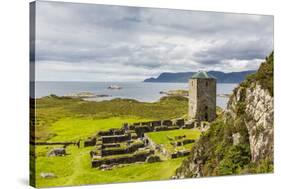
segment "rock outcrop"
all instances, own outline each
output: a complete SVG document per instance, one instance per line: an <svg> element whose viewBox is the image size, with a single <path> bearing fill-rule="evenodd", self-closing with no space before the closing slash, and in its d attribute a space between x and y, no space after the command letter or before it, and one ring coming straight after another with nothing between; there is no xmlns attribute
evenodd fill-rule
<svg viewBox="0 0 281 189"><path fill-rule="evenodd" d="M251 160L255 162L265 158L273 158L273 120L274 115L273 102L274 98L270 94L268 90L262 88L258 81L253 83L247 88L240 86L229 102L226 113L226 123L228 119L236 120L242 117L236 112L240 111L238 109L239 107L241 112L242 110L244 115L243 121L248 131L249 137L249 141L251 153ZM243 111L240 106L245 106Z"/></svg>

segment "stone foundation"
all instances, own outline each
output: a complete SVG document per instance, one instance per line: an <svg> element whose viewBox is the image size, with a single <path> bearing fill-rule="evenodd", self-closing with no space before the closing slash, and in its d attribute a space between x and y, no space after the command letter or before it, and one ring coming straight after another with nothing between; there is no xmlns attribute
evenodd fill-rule
<svg viewBox="0 0 281 189"><path fill-rule="evenodd" d="M85 141L84 142L84 147L92 146L96 145L96 138L94 137L89 139Z"/></svg>
<svg viewBox="0 0 281 189"><path fill-rule="evenodd" d="M183 151L178 151L171 154L171 158L173 159L181 157L188 156L190 153L190 151L186 150L181 150Z"/></svg>
<svg viewBox="0 0 281 189"><path fill-rule="evenodd" d="M126 135L118 135L102 136L101 139L102 143L118 143L130 140L131 138L129 134L124 134Z"/></svg>
<svg viewBox="0 0 281 189"><path fill-rule="evenodd" d="M102 149L101 152L101 156L107 156L123 154L133 153L139 149L140 148L146 147L145 146L144 142L136 142L131 144L127 147L122 147L118 146L120 147L110 148Z"/></svg>
<svg viewBox="0 0 281 189"><path fill-rule="evenodd" d="M92 162L92 167L98 167L105 164L105 165L120 164L128 164L138 162L145 162L148 156L154 153L154 151L150 150L146 151L140 152L133 154L127 155L119 157L102 158L98 159L93 159Z"/></svg>
<svg viewBox="0 0 281 189"><path fill-rule="evenodd" d="M103 169L102 167L110 166L118 164L126 164L138 162L156 162L161 161L160 157L155 154L154 150L156 149L153 141L150 141L144 133L151 132L166 131L170 130L183 129L190 129L200 125L194 120L174 119L172 120L160 120L143 122L131 123L124 123L122 129L116 129L114 128L107 131L100 131L97 136L85 141L85 146L95 146L94 150L90 152L92 159L92 167L99 167ZM186 139L185 136L180 136L172 143L176 146L181 146L190 143L194 142L194 140ZM177 151L176 153L170 154L166 152L161 154L166 154L165 157L170 158L176 158L186 156L189 154L189 151ZM163 148L160 148L164 151L167 151Z"/></svg>

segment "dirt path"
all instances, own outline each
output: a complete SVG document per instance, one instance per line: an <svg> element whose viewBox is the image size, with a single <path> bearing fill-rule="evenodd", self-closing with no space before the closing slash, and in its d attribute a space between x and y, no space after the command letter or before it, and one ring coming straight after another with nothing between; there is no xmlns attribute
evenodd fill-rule
<svg viewBox="0 0 281 189"><path fill-rule="evenodd" d="M83 162L84 162L84 158L86 158L85 155L86 153L88 156L88 152L86 152L86 151L82 149L78 149L77 155L76 153L75 155L75 159L74 157L72 165L73 173L72 175L68 177L68 181L64 184L69 185L75 185L75 180L78 180L76 179L79 175L83 174L85 168Z"/></svg>

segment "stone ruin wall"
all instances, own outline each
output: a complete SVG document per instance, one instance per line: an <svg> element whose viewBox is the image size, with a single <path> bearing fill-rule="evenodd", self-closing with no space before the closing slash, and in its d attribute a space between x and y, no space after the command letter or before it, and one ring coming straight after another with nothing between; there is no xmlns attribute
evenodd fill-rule
<svg viewBox="0 0 281 189"><path fill-rule="evenodd" d="M197 113L197 84L197 80L195 79L189 79L189 86L188 84L189 90L188 89L189 93L189 101L188 114L190 118L194 118L195 120Z"/></svg>
<svg viewBox="0 0 281 189"><path fill-rule="evenodd" d="M92 167L98 167L103 165L125 164L139 162L143 162L147 160L152 155L154 155L155 149L150 142L149 138L144 134L147 132L156 132L160 131L180 129L180 128L187 129L194 128L195 124L194 121L186 121L183 119L178 119L174 120L160 120L154 121L140 122L128 124L129 123L124 123L122 128L113 128L106 131L100 131L95 137L91 138L84 143L85 146L96 146L97 151L91 151L90 154L92 158ZM185 156L190 152L185 151L170 154L170 158L175 158ZM124 143L127 145L124 148ZM152 157L155 159L160 159L158 158ZM184 144L187 141L183 141Z"/></svg>

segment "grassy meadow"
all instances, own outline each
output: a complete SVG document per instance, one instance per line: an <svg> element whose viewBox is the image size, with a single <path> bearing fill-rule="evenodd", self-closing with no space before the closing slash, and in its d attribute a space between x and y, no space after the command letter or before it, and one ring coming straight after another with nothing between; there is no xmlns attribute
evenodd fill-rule
<svg viewBox="0 0 281 189"><path fill-rule="evenodd" d="M120 182L147 181L145 180L160 180L169 179L173 175L175 170L179 167L183 159L183 158L174 159L156 163L139 163L127 165L123 167L117 167L112 170L102 171L95 168L91 168L91 164L89 152L92 148L90 147L78 149L76 146L70 146L66 148L68 155L61 157L46 157L45 153L50 149L45 146L39 146L37 151L36 166L36 185L40 187L57 186L57 185L62 186L76 185L93 184ZM56 176L56 178L49 178L51 179L41 178L39 174L41 171L54 173Z"/></svg>
<svg viewBox="0 0 281 189"><path fill-rule="evenodd" d="M129 99L113 99L113 100L97 102L93 101L86 101L79 99L68 98L51 95L47 97L41 98L36 100L35 138L36 141L69 141L86 138L95 134L100 130L105 130L111 128L120 128L123 123L163 119L169 119L183 117L187 117L188 105L188 101L186 98L177 96L173 97L163 97L160 101L152 103L140 102Z"/></svg>
<svg viewBox="0 0 281 189"><path fill-rule="evenodd" d="M180 129L178 130L164 131L147 133L148 137L153 140L156 144L163 144L165 148L166 149L170 152L173 152L178 150L185 149L190 150L193 145L193 143L185 144L184 146L180 146L175 148L171 143L171 139L170 141L169 138L174 138L177 136L181 136L185 135L186 137L186 139L193 139L195 140L199 138L201 134L202 133L198 130L200 129Z"/></svg>
<svg viewBox="0 0 281 189"><path fill-rule="evenodd" d="M40 142L48 141L49 142L60 142L84 140L94 135L101 130L106 130L112 128L119 128L125 123L164 119L183 118L187 118L188 102L187 98L176 96L162 98L157 102L152 103L140 102L128 99L116 99L98 102L79 99L68 98L52 95L47 97L36 99L35 141ZM111 170L104 171L91 167L91 161L89 153L94 147L79 148L73 145L71 145L66 148L67 155L62 157L47 157L47 154L52 148L60 146L35 146L36 183L36 187L59 186L121 182L127 182L169 179L175 172L182 162L183 158L174 159L156 163L140 163L132 164L121 167L116 167ZM155 135L151 136L156 143L165 141L167 132L169 136L183 135L184 134L191 138L199 136L198 131L192 130L180 130L176 131L159 132L159 136ZM56 178L41 178L39 173L50 173L55 173ZM169 143L164 144L169 148Z"/></svg>

